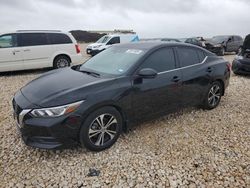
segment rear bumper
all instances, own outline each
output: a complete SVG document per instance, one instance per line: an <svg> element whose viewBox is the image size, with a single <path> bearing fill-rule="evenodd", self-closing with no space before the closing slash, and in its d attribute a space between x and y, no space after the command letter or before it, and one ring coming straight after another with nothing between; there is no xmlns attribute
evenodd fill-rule
<svg viewBox="0 0 250 188"><path fill-rule="evenodd" d="M235 59L232 64L232 69L234 73L243 74L250 74L250 64L250 60L243 60L239 60ZM249 61L249 63L247 62L248 61ZM243 61L245 62L242 62Z"/></svg>
<svg viewBox="0 0 250 188"><path fill-rule="evenodd" d="M74 66L75 65L83 63L83 59L84 60L82 55L81 54L80 52L79 54L73 55L70 56L71 60L71 62Z"/></svg>

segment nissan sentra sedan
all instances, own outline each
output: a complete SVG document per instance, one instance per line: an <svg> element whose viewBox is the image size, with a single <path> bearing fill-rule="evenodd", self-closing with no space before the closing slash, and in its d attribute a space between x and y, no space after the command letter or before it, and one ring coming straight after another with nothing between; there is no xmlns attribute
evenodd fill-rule
<svg viewBox="0 0 250 188"><path fill-rule="evenodd" d="M117 140L121 133L128 130L135 124L173 112L188 106L199 106L209 110L217 107L229 83L230 73L230 64L222 58L202 48L193 45L181 43L153 43L149 42L145 43L138 42L113 46L90 59L82 65L51 71L30 82L16 93L13 100L14 116L25 144L38 148L55 149L80 145L94 151L100 151L111 147Z"/></svg>

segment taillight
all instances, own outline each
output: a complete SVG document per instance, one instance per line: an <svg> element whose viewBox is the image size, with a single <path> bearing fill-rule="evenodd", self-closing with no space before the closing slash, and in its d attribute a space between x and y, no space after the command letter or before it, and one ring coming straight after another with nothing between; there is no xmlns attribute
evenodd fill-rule
<svg viewBox="0 0 250 188"><path fill-rule="evenodd" d="M225 64L227 65L228 71L231 71L231 64L229 63Z"/></svg>
<svg viewBox="0 0 250 188"><path fill-rule="evenodd" d="M76 51L77 54L81 52L80 49L79 45L75 45Z"/></svg>

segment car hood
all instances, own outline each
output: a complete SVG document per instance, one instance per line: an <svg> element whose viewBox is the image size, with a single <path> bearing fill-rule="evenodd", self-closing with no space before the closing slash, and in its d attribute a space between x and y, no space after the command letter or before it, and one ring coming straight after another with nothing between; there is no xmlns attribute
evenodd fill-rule
<svg viewBox="0 0 250 188"><path fill-rule="evenodd" d="M103 46L105 44L101 43L94 43L92 44L91 44L86 47L91 48L98 46Z"/></svg>
<svg viewBox="0 0 250 188"><path fill-rule="evenodd" d="M246 49L250 49L250 34L248 35L247 35L243 43L243 48Z"/></svg>
<svg viewBox="0 0 250 188"><path fill-rule="evenodd" d="M212 40L208 40L204 43L209 44L213 46L219 46L223 44L221 43L219 43Z"/></svg>
<svg viewBox="0 0 250 188"><path fill-rule="evenodd" d="M49 107L62 105L86 99L91 92L95 92L92 90L100 90L104 87L113 83L114 78L107 78L95 77L91 75L74 70L70 68L63 68L65 69L60 69L46 73L34 80L30 82L25 86L21 90L21 91L25 98L33 104L37 105L41 107Z"/></svg>

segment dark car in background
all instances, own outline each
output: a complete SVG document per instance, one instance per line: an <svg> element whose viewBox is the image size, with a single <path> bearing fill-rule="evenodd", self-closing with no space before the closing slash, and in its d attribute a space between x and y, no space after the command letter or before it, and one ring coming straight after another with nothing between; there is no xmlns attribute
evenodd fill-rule
<svg viewBox="0 0 250 188"><path fill-rule="evenodd" d="M188 106L201 106L205 109L213 109L217 107L229 83L230 73L230 64L222 58L204 49L195 46L182 43L162 43L139 42L119 45L114 46L100 53L81 65L48 72L30 82L16 93L13 100L14 116L23 139L26 144L34 147L52 149L72 146L76 144L80 144L91 150L98 151L108 148L115 143L122 131L128 130L132 125L173 112Z"/></svg>
<svg viewBox="0 0 250 188"><path fill-rule="evenodd" d="M238 53L241 48L243 41L242 37L234 35L226 35L224 36L215 36L210 39L205 39L202 37L195 37L186 39L186 41L184 42L188 43L202 47L218 55L223 56L224 56L225 52L234 52Z"/></svg>
<svg viewBox="0 0 250 188"><path fill-rule="evenodd" d="M161 40L161 41L166 42L182 42L178 39L172 38L164 38L162 39Z"/></svg>
<svg viewBox="0 0 250 188"><path fill-rule="evenodd" d="M205 47L205 43L203 42L207 41L202 37L194 37L190 38L187 38L185 41L185 43L187 43L202 47L206 48Z"/></svg>
<svg viewBox="0 0 250 188"><path fill-rule="evenodd" d="M233 52L238 53L241 48L241 47L243 44L243 39L241 36L233 35L224 35L219 36L216 36L212 37L212 39L208 41L210 45L207 46L207 49L212 52L222 56L226 53L224 52Z"/></svg>
<svg viewBox="0 0 250 188"><path fill-rule="evenodd" d="M236 56L232 64L232 69L235 74L250 74L250 33L245 39L240 53Z"/></svg>

